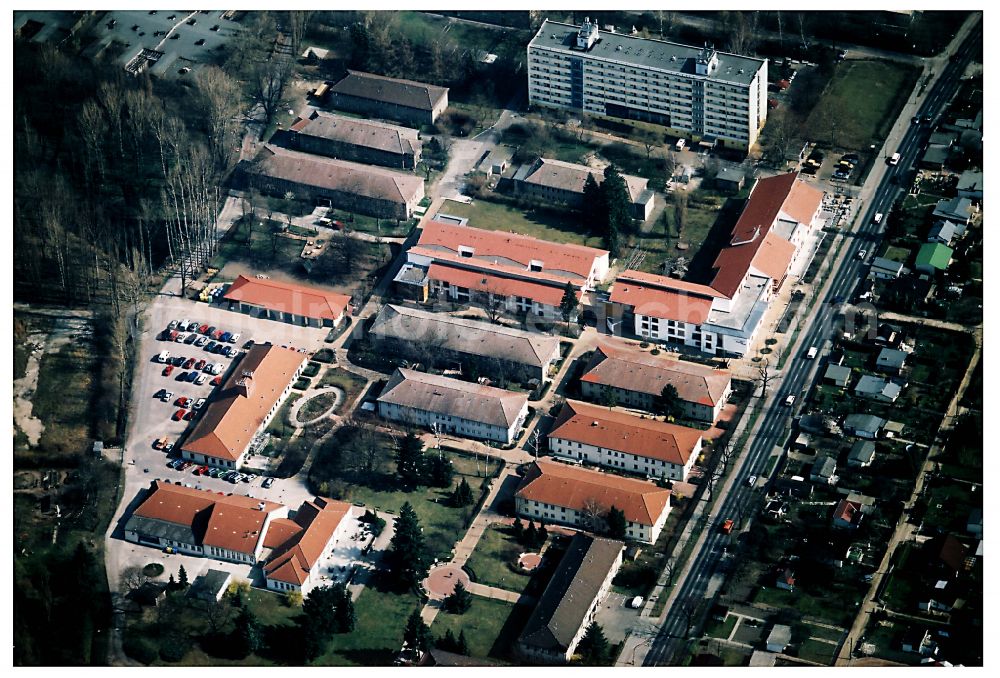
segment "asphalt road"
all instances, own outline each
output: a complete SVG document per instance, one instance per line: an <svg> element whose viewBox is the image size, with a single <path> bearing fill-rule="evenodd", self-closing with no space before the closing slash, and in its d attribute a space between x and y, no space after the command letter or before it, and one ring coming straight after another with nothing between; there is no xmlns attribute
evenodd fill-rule
<svg viewBox="0 0 1000 678"><path fill-rule="evenodd" d="M762 475L765 463L775 445L781 444L790 427L795 408L783 405L788 395L795 395L797 400L809 387L820 360L803 360L796 354L788 363L768 407L763 413L754 439L742 465L736 473L729 492L712 517L702 547L696 554L686 577L680 582L674 605L666 617L643 662L646 666L675 664L687 646L689 625L684 603L703 600L709 583L725 556L723 550L731 538L715 529L716 523L728 517L736 517L739 513L750 514L758 494L745 482L749 475ZM833 329L842 300L849 298L858 283L865 276L867 263L856 256L859 250L873 250L880 240L885 221L880 226L872 223L876 212L887 213L901 190L895 182L895 177L905 175L916 160L931 131L931 125L911 125L896 150L902 156L899 165L886 167L852 240L845 245L846 253L827 287L819 308L801 333L799 346L821 346ZM971 60L977 44L982 38L981 20L962 43L954 59L948 62L933 88L927 93L917 112L920 116L929 115L936 120L959 87L961 75Z"/></svg>

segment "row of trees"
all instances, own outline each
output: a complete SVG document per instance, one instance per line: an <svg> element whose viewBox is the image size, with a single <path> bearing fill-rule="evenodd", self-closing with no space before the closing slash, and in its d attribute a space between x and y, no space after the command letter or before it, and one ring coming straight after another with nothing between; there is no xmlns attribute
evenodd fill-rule
<svg viewBox="0 0 1000 678"><path fill-rule="evenodd" d="M614 258L621 253L624 238L632 229L630 210L631 201L625 180L615 165L609 165L604 171L604 179L599 184L592 174L588 175L583 192L583 211L586 223L591 232L604 238L605 243Z"/></svg>

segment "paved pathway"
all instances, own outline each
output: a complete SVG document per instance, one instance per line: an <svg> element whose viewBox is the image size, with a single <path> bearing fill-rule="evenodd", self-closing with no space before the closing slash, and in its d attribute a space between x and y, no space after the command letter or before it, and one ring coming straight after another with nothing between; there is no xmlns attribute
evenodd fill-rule
<svg viewBox="0 0 1000 678"><path fill-rule="evenodd" d="M293 404L288 414L288 418L289 424L298 428L314 424L320 420L331 416L336 407L340 404L344 397L344 391L338 387L333 386L310 390L307 395L304 395ZM298 417L298 413L302 406L316 397L329 393L335 393L336 397L333 403L323 412L309 420L300 423Z"/></svg>
<svg viewBox="0 0 1000 678"><path fill-rule="evenodd" d="M912 324L924 325L930 327L959 332L970 333L981 332L981 325L976 326L966 325L945 321L884 311L878 311L878 317L880 321L904 322Z"/></svg>

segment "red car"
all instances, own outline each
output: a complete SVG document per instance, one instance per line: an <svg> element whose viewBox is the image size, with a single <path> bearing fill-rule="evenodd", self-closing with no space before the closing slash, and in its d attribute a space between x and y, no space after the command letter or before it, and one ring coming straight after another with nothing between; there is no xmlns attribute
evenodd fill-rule
<svg viewBox="0 0 1000 678"><path fill-rule="evenodd" d="M172 418L174 421L180 421L183 417L185 415L186 411L182 409L177 410L173 413Z"/></svg>
<svg viewBox="0 0 1000 678"><path fill-rule="evenodd" d="M211 384L213 386L220 386L222 382L222 377L220 376L216 376L216 377L212 379Z"/></svg>
<svg viewBox="0 0 1000 678"><path fill-rule="evenodd" d="M204 324L198 328L198 332L203 335L206 334L207 331L210 325Z"/></svg>
<svg viewBox="0 0 1000 678"><path fill-rule="evenodd" d="M189 408L190 399L187 397L179 397L175 402L175 406L182 408Z"/></svg>
<svg viewBox="0 0 1000 678"><path fill-rule="evenodd" d="M202 475L209 473L210 467L206 465L204 465L197 469L197 472Z"/></svg>
<svg viewBox="0 0 1000 678"><path fill-rule="evenodd" d="M190 369L195 366L195 362L196 362L194 358L189 358L184 362L183 367L185 369Z"/></svg>
<svg viewBox="0 0 1000 678"><path fill-rule="evenodd" d="M194 368L199 371L202 371L206 365L207 364L205 359L201 359L195 364Z"/></svg>
<svg viewBox="0 0 1000 678"><path fill-rule="evenodd" d="M184 420L189 421L193 419L194 415L194 411L193 410L189 410L184 414L183 418Z"/></svg>
<svg viewBox="0 0 1000 678"><path fill-rule="evenodd" d="M214 340L218 341L224 333L224 331L222 330L217 330L211 334L211 338Z"/></svg>
<svg viewBox="0 0 1000 678"><path fill-rule="evenodd" d="M172 365L168 365L164 367L162 374L164 376L170 376L173 370L174 369Z"/></svg>

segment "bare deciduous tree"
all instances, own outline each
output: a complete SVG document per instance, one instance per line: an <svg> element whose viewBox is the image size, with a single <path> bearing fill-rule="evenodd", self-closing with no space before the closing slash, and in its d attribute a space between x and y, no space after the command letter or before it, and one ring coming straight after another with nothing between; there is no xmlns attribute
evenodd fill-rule
<svg viewBox="0 0 1000 678"><path fill-rule="evenodd" d="M143 568L139 566L128 566L121 571L119 578L119 583L120 589L126 593L134 592L150 581L149 577L143 573Z"/></svg>

